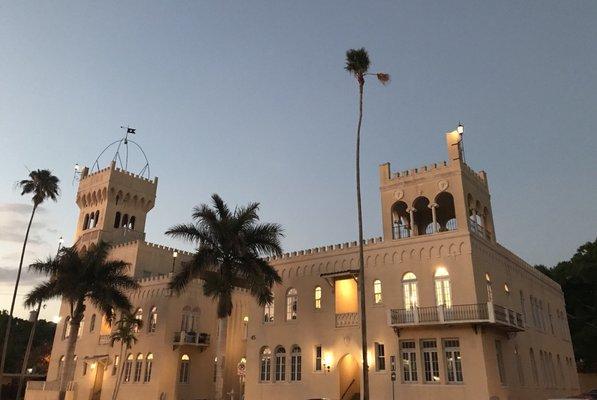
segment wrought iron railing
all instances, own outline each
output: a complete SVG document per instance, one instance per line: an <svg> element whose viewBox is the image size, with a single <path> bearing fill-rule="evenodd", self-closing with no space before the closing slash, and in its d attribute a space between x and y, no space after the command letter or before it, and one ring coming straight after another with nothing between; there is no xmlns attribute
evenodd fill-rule
<svg viewBox="0 0 597 400"><path fill-rule="evenodd" d="M342 327L346 327L355 326L359 325L359 314L357 313L341 313L335 315L335 325L337 328Z"/></svg>
<svg viewBox="0 0 597 400"><path fill-rule="evenodd" d="M173 342L175 344L180 345L184 344L200 346L206 346L210 344L210 335L206 333L188 332L182 331L178 331L180 332L175 332Z"/></svg>

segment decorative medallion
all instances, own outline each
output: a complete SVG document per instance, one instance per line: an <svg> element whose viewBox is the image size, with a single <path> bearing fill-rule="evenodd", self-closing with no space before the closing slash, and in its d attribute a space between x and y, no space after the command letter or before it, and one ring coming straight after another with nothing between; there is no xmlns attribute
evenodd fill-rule
<svg viewBox="0 0 597 400"><path fill-rule="evenodd" d="M444 180L440 180L438 183L438 189L439 187L440 191L444 191L448 188L449 184L448 181Z"/></svg>
<svg viewBox="0 0 597 400"><path fill-rule="evenodd" d="M403 198L404 196L404 192L401 190L397 190L394 192L394 196L396 200L399 200Z"/></svg>

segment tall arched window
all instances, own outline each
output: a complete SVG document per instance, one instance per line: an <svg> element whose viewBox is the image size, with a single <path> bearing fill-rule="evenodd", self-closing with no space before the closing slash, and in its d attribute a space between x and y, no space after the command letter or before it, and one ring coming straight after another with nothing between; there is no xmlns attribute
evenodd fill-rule
<svg viewBox="0 0 597 400"><path fill-rule="evenodd" d="M135 226L136 218L135 216L131 216L129 222L129 228L132 230L134 230Z"/></svg>
<svg viewBox="0 0 597 400"><path fill-rule="evenodd" d="M185 383L185 384L189 382L190 359L190 358L187 354L183 354L181 357L179 380L180 383Z"/></svg>
<svg viewBox="0 0 597 400"><path fill-rule="evenodd" d="M124 214L122 218L122 227L128 228L129 218L128 214Z"/></svg>
<svg viewBox="0 0 597 400"><path fill-rule="evenodd" d="M93 332L95 328L96 318L96 314L92 314L90 321L90 323L89 332Z"/></svg>
<svg viewBox="0 0 597 400"><path fill-rule="evenodd" d="M134 381L135 382L139 382L141 379L142 370L143 362L143 354L139 353L136 358L135 364Z"/></svg>
<svg viewBox="0 0 597 400"><path fill-rule="evenodd" d="M64 369L65 360L65 356L64 355L60 357L58 365L57 374L57 380L60 380L61 378L62 373Z"/></svg>
<svg viewBox="0 0 597 400"><path fill-rule="evenodd" d="M263 322L266 323L273 323L274 321L274 301L272 298L272 302L264 306Z"/></svg>
<svg viewBox="0 0 597 400"><path fill-rule="evenodd" d="M314 303L315 309L321 309L322 291L321 287L319 286L317 286L314 291Z"/></svg>
<svg viewBox="0 0 597 400"><path fill-rule="evenodd" d="M377 279L375 279L373 284L374 294L374 303L377 304L381 304L382 302L382 285L381 280Z"/></svg>
<svg viewBox="0 0 597 400"><path fill-rule="evenodd" d="M100 213L98 209L95 213L94 222L93 227L96 227L99 222Z"/></svg>
<svg viewBox="0 0 597 400"><path fill-rule="evenodd" d="M487 296L487 300L488 302L492 302L493 301L493 297L492 284L490 276L487 272L485 275L486 284Z"/></svg>
<svg viewBox="0 0 597 400"><path fill-rule="evenodd" d="M120 226L121 218L121 214L120 212L116 212L115 217L114 224L114 228L119 228Z"/></svg>
<svg viewBox="0 0 597 400"><path fill-rule="evenodd" d="M296 345L292 347L291 354L291 374L290 381L301 381L302 377L302 363L301 348Z"/></svg>
<svg viewBox="0 0 597 400"><path fill-rule="evenodd" d="M83 226L83 230L84 230L88 229L89 223L89 214L86 214L84 220Z"/></svg>
<svg viewBox="0 0 597 400"><path fill-rule="evenodd" d="M260 352L260 381L265 382L270 381L271 377L271 350L267 347L263 347Z"/></svg>
<svg viewBox="0 0 597 400"><path fill-rule="evenodd" d="M152 353L148 353L146 358L146 362L144 378L144 383L150 382L152 373L153 365L153 359L154 357Z"/></svg>
<svg viewBox="0 0 597 400"><path fill-rule="evenodd" d="M280 346L276 348L275 355L275 381L285 381L286 363L286 353L283 347Z"/></svg>
<svg viewBox="0 0 597 400"><path fill-rule="evenodd" d="M158 316L157 311L157 307L153 306L150 311L149 321L148 328L148 332L151 333L155 332L157 327L157 318Z"/></svg>
<svg viewBox="0 0 597 400"><path fill-rule="evenodd" d="M290 288L287 293L287 301L286 320L296 320L298 311L298 291L294 288Z"/></svg>
<svg viewBox="0 0 597 400"><path fill-rule="evenodd" d="M143 318L143 310L142 308L138 308L135 313L135 319L142 322ZM138 325L135 325L134 330L136 332L140 331Z"/></svg>
<svg viewBox="0 0 597 400"><path fill-rule="evenodd" d="M445 267L438 267L434 275L435 281L436 304L439 306L443 305L445 307L449 308L452 304L450 283L448 271Z"/></svg>
<svg viewBox="0 0 597 400"><path fill-rule="evenodd" d="M123 383L124 382L130 382L131 379L132 365L134 357L133 354L129 354L124 365Z"/></svg>
<svg viewBox="0 0 597 400"><path fill-rule="evenodd" d="M63 329L62 339L65 339L69 337L70 335L71 328L70 319L71 321L70 316L67 316L65 319Z"/></svg>
<svg viewBox="0 0 597 400"><path fill-rule="evenodd" d="M411 272L407 272L402 279L403 289L404 303L405 309L410 309L414 308L418 306L418 296L417 279L415 274Z"/></svg>

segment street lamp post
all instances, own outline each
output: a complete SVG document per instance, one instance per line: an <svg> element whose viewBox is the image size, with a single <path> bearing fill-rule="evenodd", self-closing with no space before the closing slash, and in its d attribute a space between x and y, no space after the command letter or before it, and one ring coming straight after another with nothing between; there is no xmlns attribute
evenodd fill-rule
<svg viewBox="0 0 597 400"><path fill-rule="evenodd" d="M30 333L26 350L21 370L19 377L18 390L17 388L16 400L20 400L22 391L24 381L24 377L27 372L27 367L29 360L31 348L35 333L40 311L42 306L42 302L40 301L37 306L33 323ZM60 236L58 243L57 256L64 242L63 236Z"/></svg>
<svg viewBox="0 0 597 400"><path fill-rule="evenodd" d="M178 255L178 253L179 252L175 251L173 253L172 266L172 268L171 272L174 273L176 259Z"/></svg>

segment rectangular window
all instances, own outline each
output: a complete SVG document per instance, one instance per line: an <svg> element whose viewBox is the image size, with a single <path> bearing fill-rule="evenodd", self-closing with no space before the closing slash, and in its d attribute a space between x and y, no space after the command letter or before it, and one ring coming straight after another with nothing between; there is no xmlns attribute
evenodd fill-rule
<svg viewBox="0 0 597 400"><path fill-rule="evenodd" d="M437 348L436 340L432 339L433 340L422 340L421 346L423 353L424 379L426 383L436 383L440 381L439 370L439 360Z"/></svg>
<svg viewBox="0 0 597 400"><path fill-rule="evenodd" d="M402 366L403 380L405 382L418 382L417 367L417 360L416 345L415 341L403 341L400 343L401 353Z"/></svg>
<svg viewBox="0 0 597 400"><path fill-rule="evenodd" d="M142 361L138 360L136 360L135 365L134 382L138 382L141 380L142 366Z"/></svg>
<svg viewBox="0 0 597 400"><path fill-rule="evenodd" d="M266 304L264 308L263 322L266 323L273 323L274 321L274 304L273 302L270 304Z"/></svg>
<svg viewBox="0 0 597 400"><path fill-rule="evenodd" d="M181 361L179 380L180 383L188 383L189 373L189 362L187 361L183 361L182 363Z"/></svg>
<svg viewBox="0 0 597 400"><path fill-rule="evenodd" d="M444 339L444 351L446 363L446 371L447 381L450 383L458 383L463 382L462 366L461 359L461 353L458 339Z"/></svg>
<svg viewBox="0 0 597 400"><path fill-rule="evenodd" d="M500 340L495 340L495 345L497 364L499 375L500 381L502 384L506 384L506 377L505 373L503 355L502 348L502 344Z"/></svg>
<svg viewBox="0 0 597 400"><path fill-rule="evenodd" d="M375 344L376 370L377 371L385 371L386 368L385 363L385 348L384 344L376 342Z"/></svg>
<svg viewBox="0 0 597 400"><path fill-rule="evenodd" d="M112 376L115 376L117 372L119 364L120 359L119 355L117 355L114 357L114 361L112 371Z"/></svg>
<svg viewBox="0 0 597 400"><path fill-rule="evenodd" d="M317 372L321 372L322 370L322 347L318 345L318 346L315 347L315 371Z"/></svg>

